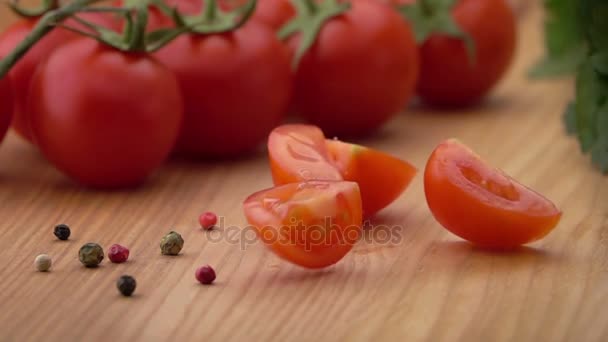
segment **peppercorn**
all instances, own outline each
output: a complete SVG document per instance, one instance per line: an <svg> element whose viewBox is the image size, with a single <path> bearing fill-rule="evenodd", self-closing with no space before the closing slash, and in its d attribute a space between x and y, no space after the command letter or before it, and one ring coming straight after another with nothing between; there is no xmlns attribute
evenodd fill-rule
<svg viewBox="0 0 608 342"><path fill-rule="evenodd" d="M35 265L36 269L40 272L45 272L49 271L52 265L52 260L50 256L45 254L40 254L42 255L38 255L35 259Z"/></svg>
<svg viewBox="0 0 608 342"><path fill-rule="evenodd" d="M136 281L132 276L124 275L117 280L117 281L116 285L119 291L122 295L126 297L130 297L134 292L136 288Z"/></svg>
<svg viewBox="0 0 608 342"><path fill-rule="evenodd" d="M127 261L129 257L130 253L129 249L123 246L117 244L113 244L108 251L108 256L109 260L113 263L123 263Z"/></svg>
<svg viewBox="0 0 608 342"><path fill-rule="evenodd" d="M87 243L80 248L79 253L79 257L80 261L84 266L92 268L92 267L96 267L101 263L104 258L104 254L103 249L99 244L93 243Z"/></svg>
<svg viewBox="0 0 608 342"><path fill-rule="evenodd" d="M206 213L201 214L199 218L199 222L202 228L206 230L211 230L216 225L217 221L217 215L214 213L210 212L206 212Z"/></svg>
<svg viewBox="0 0 608 342"><path fill-rule="evenodd" d="M59 224L61 225L57 225L54 229L54 235L60 240L64 240L62 241L68 240L71 234L71 230L70 230L69 226L68 226L64 224Z"/></svg>
<svg viewBox="0 0 608 342"><path fill-rule="evenodd" d="M196 270L195 275L196 279L202 284L207 285L212 284L216 278L216 274L214 270L211 266L207 265L201 267Z"/></svg>
<svg viewBox="0 0 608 342"><path fill-rule="evenodd" d="M160 244L161 252L164 255L170 255L175 256L179 254L183 247L184 241L181 235L176 232L172 231L170 233L163 237Z"/></svg>

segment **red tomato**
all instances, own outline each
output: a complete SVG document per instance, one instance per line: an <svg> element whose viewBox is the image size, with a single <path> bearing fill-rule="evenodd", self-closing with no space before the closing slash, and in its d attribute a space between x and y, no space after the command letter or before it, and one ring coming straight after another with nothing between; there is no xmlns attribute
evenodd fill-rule
<svg viewBox="0 0 608 342"><path fill-rule="evenodd" d="M288 0L258 0L255 11L251 19L256 20L269 26L277 30L295 15L295 10ZM185 15L192 15L199 14L203 8L204 2L200 0L165 0L167 5L177 7L180 12ZM174 26L173 20L155 7L151 7L148 23L148 29L152 30L161 28ZM246 4L249 0L219 0L219 6L224 10L233 10ZM119 5L123 1L118 1Z"/></svg>
<svg viewBox="0 0 608 342"><path fill-rule="evenodd" d="M467 147L455 140L448 140L438 146L431 156L426 167L424 180L427 202L436 219L449 231L479 246L496 249L509 249L541 239L554 229L560 219L562 214L552 202L530 189L522 185L501 171L489 166Z"/></svg>
<svg viewBox="0 0 608 342"><path fill-rule="evenodd" d="M278 185L311 180L343 180L357 182L361 190L363 205L363 212L366 217L373 215L393 202L407 188L417 171L412 165L382 152L365 147L341 142L336 140L326 140L321 130L315 126L299 125L286 125L276 128L270 135L268 145L271 167L274 183Z"/></svg>
<svg viewBox="0 0 608 342"><path fill-rule="evenodd" d="M30 83L37 66L41 63L60 45L68 41L79 37L79 35L64 29L57 28L42 39L19 60L9 73L13 85L14 95L14 112L13 127L21 136L30 141L32 141L31 131L27 117L26 110L28 99ZM5 56L11 52L30 32L37 23L37 19L22 19L11 26L0 35L0 56ZM112 28L115 24L109 15L94 13L84 13L79 15L82 18L97 24ZM82 25L74 21L70 20L67 24L82 29Z"/></svg>
<svg viewBox="0 0 608 342"><path fill-rule="evenodd" d="M185 101L185 121L177 147L178 151L189 155L200 156L223 157L242 154L254 149L282 119L286 111L290 97L292 80L288 54L270 28L255 22L250 22L237 30L229 33L209 35L183 35L156 53L157 58L166 65L177 75Z"/></svg>
<svg viewBox="0 0 608 342"><path fill-rule="evenodd" d="M2 141L5 135L10 124L13 110L13 102L12 93L10 85L9 79L6 75L4 78L0 79L0 142Z"/></svg>
<svg viewBox="0 0 608 342"><path fill-rule="evenodd" d="M303 56L296 75L294 98L294 109L324 131L328 135L350 136L367 134L378 128L405 107L413 92L418 74L418 61L417 50L411 30L391 7L376 1L362 0L352 2L352 8L345 13L326 22L311 49ZM293 47L298 43L299 38L296 34L288 43Z"/></svg>
<svg viewBox="0 0 608 342"><path fill-rule="evenodd" d="M442 34L435 34L421 46L421 64L420 79L418 85L418 93L424 101L442 105L468 105L476 102L483 98L502 77L513 60L516 43L516 21L512 9L502 0L460 0L453 10L453 16L458 25L466 32L471 35L475 45L475 61L470 60L466 50L464 42L460 39L446 36Z"/></svg>
<svg viewBox="0 0 608 342"><path fill-rule="evenodd" d="M276 30L280 29L285 23L295 16L296 12L294 7L289 0L258 0L257 2L255 11L252 17L253 20L257 20L268 25ZM231 8L235 8L246 4L249 0L224 0L229 3Z"/></svg>
<svg viewBox="0 0 608 342"><path fill-rule="evenodd" d="M172 149L178 136L182 121L183 105L177 81L173 73L156 60L144 54L120 52L90 39L80 39L58 48L39 68L32 81L29 111L34 136L43 154L59 169L75 180L85 185L104 188L126 187L139 184L164 161Z"/></svg>
<svg viewBox="0 0 608 342"><path fill-rule="evenodd" d="M266 244L280 257L298 265L308 268L322 268L330 266L338 262L349 252L360 237L362 221L361 201L358 184L349 182L314 182L290 184L259 192L249 197L243 205L248 222L255 227L259 237Z"/></svg>

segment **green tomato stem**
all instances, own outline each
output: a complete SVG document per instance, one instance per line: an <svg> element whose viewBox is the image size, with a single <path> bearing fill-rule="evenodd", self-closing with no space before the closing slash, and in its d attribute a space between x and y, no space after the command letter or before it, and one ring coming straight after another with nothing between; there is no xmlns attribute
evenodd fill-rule
<svg viewBox="0 0 608 342"><path fill-rule="evenodd" d="M87 6L101 0L75 0L75 1L61 8L49 12L44 15L28 35L19 43L15 49L1 60L0 61L0 79L4 77L8 72L36 43L53 30L55 25L62 22L80 10Z"/></svg>

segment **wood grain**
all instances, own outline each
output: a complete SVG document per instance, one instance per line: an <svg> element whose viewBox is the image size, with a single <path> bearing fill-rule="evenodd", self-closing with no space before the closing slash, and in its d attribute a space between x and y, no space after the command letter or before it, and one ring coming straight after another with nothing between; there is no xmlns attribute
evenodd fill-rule
<svg viewBox="0 0 608 342"><path fill-rule="evenodd" d="M558 229L546 239L513 253L495 254L477 250L442 229L433 219L425 203L421 176L403 197L373 222L389 226L393 244L382 243L383 235L368 229L367 236L343 262L325 271L311 272L283 263L258 243L242 248L236 240L206 234L197 228L197 214L210 208L225 217L225 226L245 227L240 205L246 195L272 184L263 153L245 160L217 163L172 161L139 190L119 192L97 192L76 187L45 162L35 149L11 134L0 148L0 257L5 263L0 269L0 341L53 341L274 340L537 341L608 341L608 180L593 169L572 138L565 135L560 116L572 93L572 81L530 82L524 73L541 54L540 31L542 11L535 4L522 17L519 57L510 74L485 104L456 113L444 113L419 106L397 117L382 133L364 142L407 159L422 168L432 148L444 138L459 137L488 160L554 200L566 212ZM130 246L133 258L125 265L104 264L96 270L82 268L76 257L80 245L93 240L107 247L114 242ZM187 241L183 255L173 258L160 256L158 242L170 228L181 232ZM113 282L124 273L134 275L138 281L137 296L129 299L120 297ZM214 286L202 287L193 279L196 266L208 263L217 268L218 280ZM49 253L54 259L53 271L45 274L34 272L33 261L38 253ZM73 227L73 239L66 243L54 240L52 226L63 221ZM11 19L5 11L0 12L0 26L6 26Z"/></svg>

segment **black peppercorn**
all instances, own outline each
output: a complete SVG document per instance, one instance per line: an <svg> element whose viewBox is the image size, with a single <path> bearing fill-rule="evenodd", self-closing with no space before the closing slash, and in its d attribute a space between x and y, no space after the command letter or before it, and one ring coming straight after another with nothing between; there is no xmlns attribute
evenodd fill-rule
<svg viewBox="0 0 608 342"><path fill-rule="evenodd" d="M136 280L132 277L127 275L123 275L118 279L116 284L118 289L123 296L130 297L134 292L136 288Z"/></svg>
<svg viewBox="0 0 608 342"><path fill-rule="evenodd" d="M64 224L59 224L61 225L57 225L54 229L54 235L60 240L64 240L62 241L68 240L71 234L71 230L70 230L69 226L68 226Z"/></svg>

